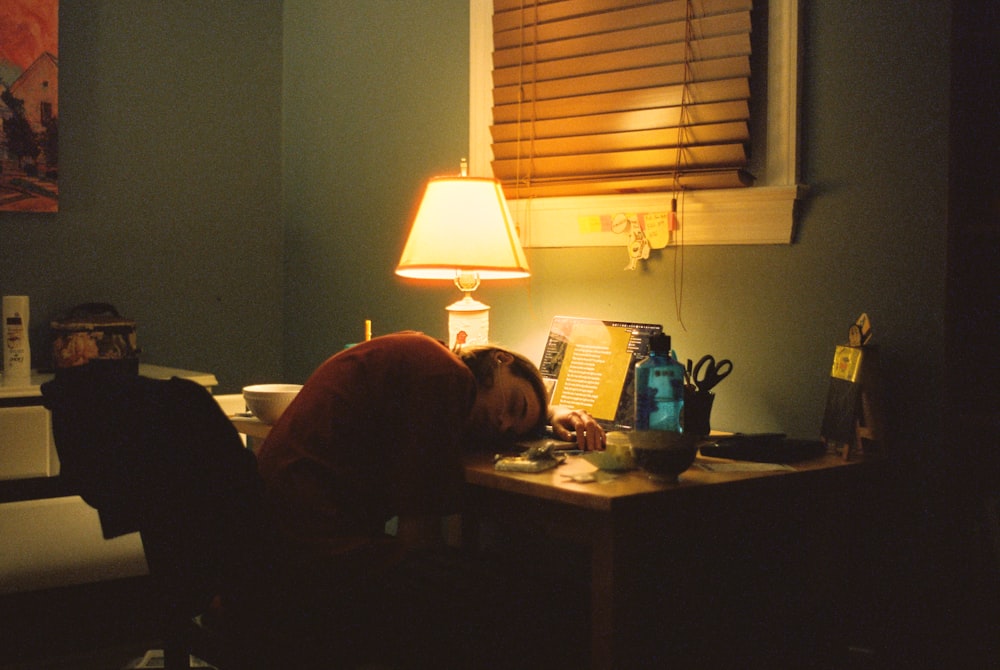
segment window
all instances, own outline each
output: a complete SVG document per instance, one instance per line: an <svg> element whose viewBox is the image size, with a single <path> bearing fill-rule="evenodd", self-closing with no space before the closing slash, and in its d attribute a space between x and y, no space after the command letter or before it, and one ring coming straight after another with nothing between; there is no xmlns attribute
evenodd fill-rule
<svg viewBox="0 0 1000 670"><path fill-rule="evenodd" d="M798 184L796 134L798 82L798 0L770 0L767 7L767 84L763 140L754 144L754 187L685 191L679 200L682 234L674 239L685 244L746 244L787 243L792 240L794 203L802 191ZM672 195L668 187L663 192L602 195L539 197L533 195L509 200L525 246L617 246L624 243L624 237L606 225L617 213L642 214L650 218L670 211ZM493 38L493 0L470 0L470 168L473 175L492 175L492 155L490 125L493 121L492 62Z"/></svg>

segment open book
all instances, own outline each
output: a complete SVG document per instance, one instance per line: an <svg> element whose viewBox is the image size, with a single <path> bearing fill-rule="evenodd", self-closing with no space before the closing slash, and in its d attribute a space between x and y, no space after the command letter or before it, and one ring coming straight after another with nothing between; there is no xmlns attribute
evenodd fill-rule
<svg viewBox="0 0 1000 670"><path fill-rule="evenodd" d="M663 331L661 325L574 317L557 316L553 319L539 368L550 392L550 403L586 410L607 430L631 429L633 420L633 371L635 363L648 355L650 338Z"/></svg>

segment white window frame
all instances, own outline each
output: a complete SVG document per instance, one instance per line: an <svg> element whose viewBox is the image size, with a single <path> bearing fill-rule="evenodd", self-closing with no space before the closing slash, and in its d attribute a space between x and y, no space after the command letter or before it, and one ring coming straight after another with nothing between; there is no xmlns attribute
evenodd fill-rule
<svg viewBox="0 0 1000 670"><path fill-rule="evenodd" d="M798 142L799 58L799 0L768 0L768 35L767 136L765 165L751 188L683 192L682 235L675 239L684 244L790 244L794 238L795 201L804 195L805 187L799 183ZM591 222L614 214L660 214L670 211L670 193L642 194L536 198L508 201L518 225L523 246L531 247L619 246L625 244L624 234L603 231ZM470 0L470 63L469 170L473 176L491 176L492 151L489 129L492 119L492 0Z"/></svg>

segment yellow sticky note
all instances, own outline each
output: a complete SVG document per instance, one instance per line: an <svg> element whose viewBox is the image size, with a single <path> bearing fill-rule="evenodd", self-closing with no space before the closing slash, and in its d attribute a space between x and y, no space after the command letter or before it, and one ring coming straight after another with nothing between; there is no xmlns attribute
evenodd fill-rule
<svg viewBox="0 0 1000 670"><path fill-rule="evenodd" d="M597 215L581 215L577 217L578 229L581 234L594 233L599 233L602 229L602 224L601 217Z"/></svg>
<svg viewBox="0 0 1000 670"><path fill-rule="evenodd" d="M653 249L660 249L664 248L669 244L670 238L670 212L658 212L656 213L646 213L643 218L646 236L650 244Z"/></svg>

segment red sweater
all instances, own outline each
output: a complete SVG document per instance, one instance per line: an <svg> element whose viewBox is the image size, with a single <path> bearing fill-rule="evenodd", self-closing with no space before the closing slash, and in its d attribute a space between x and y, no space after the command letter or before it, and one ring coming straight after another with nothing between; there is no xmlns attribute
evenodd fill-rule
<svg viewBox="0 0 1000 670"><path fill-rule="evenodd" d="M329 556L360 560L362 565L384 564L394 557L393 542L382 533L386 520L403 513L450 514L459 509L462 486L462 435L475 398L476 381L468 367L439 341L413 331L379 337L338 353L322 364L310 377L299 394L279 420L257 453L270 519L284 541L294 549L316 557Z"/></svg>

